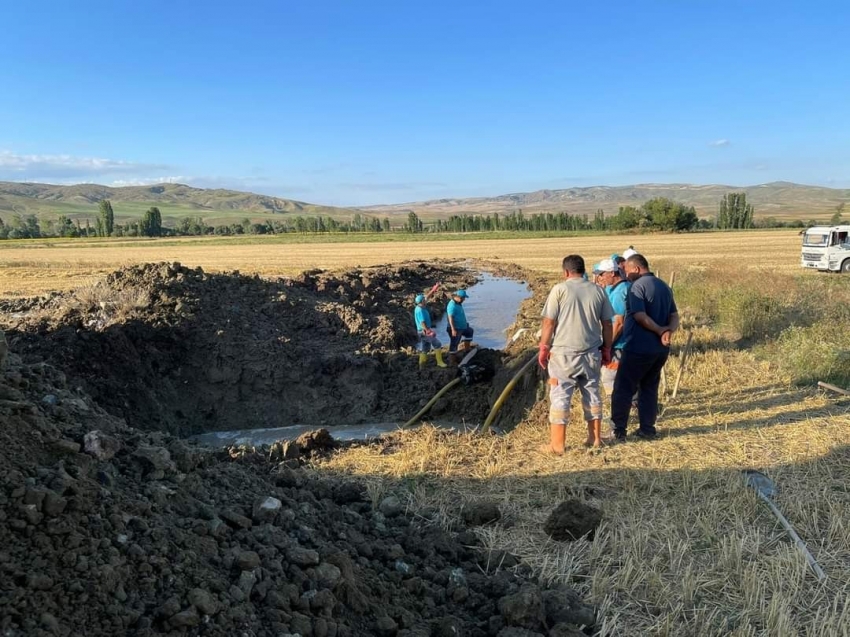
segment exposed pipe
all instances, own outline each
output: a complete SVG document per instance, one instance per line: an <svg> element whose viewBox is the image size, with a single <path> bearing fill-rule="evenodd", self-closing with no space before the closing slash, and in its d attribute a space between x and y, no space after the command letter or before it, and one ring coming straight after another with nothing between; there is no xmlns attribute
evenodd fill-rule
<svg viewBox="0 0 850 637"><path fill-rule="evenodd" d="M679 387L691 348L693 334L691 331L688 335L687 341L681 354L679 368L670 401L672 401L676 399Z"/></svg>
<svg viewBox="0 0 850 637"><path fill-rule="evenodd" d="M831 384L822 381L818 381L817 385L821 388L829 390L846 396L850 396L850 391L841 388Z"/></svg>
<svg viewBox="0 0 850 637"><path fill-rule="evenodd" d="M520 369L508 383L494 404L483 425L482 429L482 433L487 433L503 405L521 377L533 364L537 362L537 354L535 353Z"/></svg>
<svg viewBox="0 0 850 637"><path fill-rule="evenodd" d="M402 426L402 428L406 428L415 424L421 417L425 415L436 402L453 387L461 382L463 378L457 377L444 386L420 411Z"/></svg>

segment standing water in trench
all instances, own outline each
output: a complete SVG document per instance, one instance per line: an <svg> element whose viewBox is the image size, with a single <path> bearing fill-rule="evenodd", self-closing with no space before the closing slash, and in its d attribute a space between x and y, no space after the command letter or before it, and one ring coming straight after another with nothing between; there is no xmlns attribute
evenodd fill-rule
<svg viewBox="0 0 850 637"><path fill-rule="evenodd" d="M467 317L474 330L474 343L483 348L504 349L510 337L508 330L515 321L521 303L532 295L525 283L483 272L477 283L468 288L469 298L463 303ZM220 447L235 445L260 446L283 440L293 440L303 433L314 430L316 426L295 424L290 426L265 429L251 429L211 432L197 435L190 439L207 446ZM384 422L334 426L329 429L337 440L358 440L371 439L396 429L398 424ZM445 346L448 342L447 327L447 318L444 313L435 327L438 337ZM433 423L447 428L464 429L456 423ZM456 290L444 290L449 294Z"/></svg>
<svg viewBox="0 0 850 637"><path fill-rule="evenodd" d="M480 276L480 281L468 289L469 297L463 304L466 315L474 331L474 342L481 347L493 349L504 349L510 336L507 331L514 322L520 305L524 300L532 295L525 284L509 278L496 276L485 272ZM448 340L447 331L447 317L444 313L435 329L438 337L444 342Z"/></svg>

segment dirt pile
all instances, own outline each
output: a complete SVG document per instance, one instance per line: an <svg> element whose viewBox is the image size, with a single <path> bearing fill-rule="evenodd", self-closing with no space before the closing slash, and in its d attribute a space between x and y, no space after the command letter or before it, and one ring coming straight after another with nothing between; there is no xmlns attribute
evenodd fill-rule
<svg viewBox="0 0 850 637"><path fill-rule="evenodd" d="M296 278L271 281L237 274L209 274L175 264L152 264L117 271L96 287L40 300L28 309L18 301L7 324L11 341L27 360L46 360L62 370L109 412L139 428L187 435L205 431L272 427L300 424L320 426L369 422L404 422L455 375L431 366L421 371L409 349L416 341L411 314L413 295L442 280L447 288L473 283L475 275L459 265L411 263L405 265L354 270L344 273L308 272ZM494 398L490 387L480 386L452 392L430 414L480 423ZM493 365L502 368L502 354L487 352ZM444 305L439 299L431 305L436 319Z"/></svg>
<svg viewBox="0 0 850 637"><path fill-rule="evenodd" d="M45 363L23 364L13 349L8 368L0 374L0 633L6 637L36 636L159 635L337 636L354 635L577 635L577 625L594 623L594 612L567 589L543 590L511 556L487 554L470 530L448 532L430 518L409 519L404 513L404 501L394 495L372 503L361 483L319 476L298 467L296 457L282 462L257 453L214 452L196 448L164 432L140 432L102 410L85 392L68 384L64 373ZM330 443L326 434L308 436L295 448L317 454ZM492 571L492 563L512 568Z"/></svg>

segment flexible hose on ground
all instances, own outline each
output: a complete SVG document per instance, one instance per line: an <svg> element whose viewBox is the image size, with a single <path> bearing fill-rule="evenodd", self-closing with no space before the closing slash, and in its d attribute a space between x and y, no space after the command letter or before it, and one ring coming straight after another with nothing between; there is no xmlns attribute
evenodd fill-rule
<svg viewBox="0 0 850 637"><path fill-rule="evenodd" d="M533 364L537 362L537 354L535 353L520 369L508 383L494 404L484 423L482 429L482 433L487 433L489 430L500 410L521 377Z"/></svg>
<svg viewBox="0 0 850 637"><path fill-rule="evenodd" d="M411 426L414 424L429 411L432 406L447 392L456 385L460 383L463 380L459 377L454 379L442 388L420 411L402 426L403 429Z"/></svg>

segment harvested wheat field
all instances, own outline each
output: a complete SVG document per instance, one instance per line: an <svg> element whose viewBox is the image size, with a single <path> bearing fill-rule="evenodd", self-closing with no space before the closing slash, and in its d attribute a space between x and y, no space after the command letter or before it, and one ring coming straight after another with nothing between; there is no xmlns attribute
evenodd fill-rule
<svg viewBox="0 0 850 637"><path fill-rule="evenodd" d="M536 402L516 429L504 436L456 435L431 427L401 433L381 443L342 451L318 465L317 470L364 476L377 492L402 492L412 515L424 511L450 528L463 522L464 507L496 502L503 517L477 533L489 550L518 556L546 581L572 585L600 610L599 635L846 635L850 626L850 538L850 447L850 399L816 390L815 379L833 380L846 387L850 378L849 282L838 278L810 279L763 273L746 280L734 269L684 274L679 292L685 322L673 350L680 353L687 332L693 335L693 347L676 400L667 392L659 425L663 437L655 442L632 442L591 452L584 448L585 429L576 399L565 458L553 458L537 450L548 438L545 401ZM543 531L546 517L564 498L576 498L601 508L603 518L593 538L567 543L554 541ZM777 503L807 543L828 576L818 583L798 550L754 493L745 487L740 470L753 468L766 472L779 487ZM536 325L533 310L520 315L517 327ZM672 357L667 369L669 379L675 378L679 363ZM525 381L543 391L537 371Z"/></svg>
<svg viewBox="0 0 850 637"><path fill-rule="evenodd" d="M549 273L556 271L561 258L570 253L581 253L590 262L609 256L613 250L621 252L631 243L665 267L669 263L686 263L697 266L713 266L735 260L745 269L776 268L786 273L798 270L800 240L795 230L674 235L620 236L588 236L536 239L470 239L423 241L300 243L281 242L276 237L260 238L250 243L221 238L135 241L87 241L83 240L0 242L0 296L21 296L74 288L120 267L143 262L174 261L216 272L237 270L266 276L294 274L312 268L336 269L398 262L410 259L465 258L500 260L537 271Z"/></svg>
<svg viewBox="0 0 850 637"><path fill-rule="evenodd" d="M2 431L0 482L0 628L4 635L400 635L534 636L539 635L847 635L850 624L850 448L850 400L817 390L816 380L850 386L850 279L797 272L797 236L788 233L351 244L182 244L0 249L8 265L2 291L13 297L37 290L75 290L38 298L12 298L0 302L0 317L12 351L0 384ZM565 457L553 458L536 451L547 436L545 379L535 366L521 379L489 435L477 430L513 374L535 353L540 307L565 253L580 252L593 261L634 243L675 282L684 328L675 336L657 441L632 441L588 453L576 402ZM405 422L456 375L454 370L417 366L409 299L439 279L449 287L469 285L482 270L524 281L530 290L509 333L530 329L502 351L484 350L479 356L493 380L455 388L434 404L428 415L434 423L367 441L340 443L331 439L338 425ZM205 449L186 440L192 434L296 424L319 426L323 431L269 446ZM779 487L775 500L827 574L820 582L766 507L744 486L741 469L762 469ZM103 278L96 275L128 260L184 261L123 268ZM675 400L672 396L687 334L693 338ZM288 272L323 266L341 269L280 277ZM433 424L467 427L462 434ZM431 304L438 316L446 298Z"/></svg>

